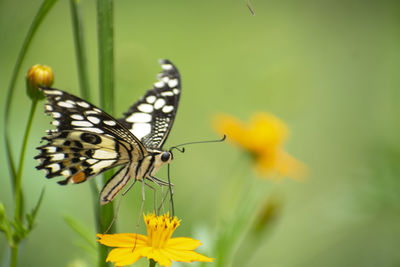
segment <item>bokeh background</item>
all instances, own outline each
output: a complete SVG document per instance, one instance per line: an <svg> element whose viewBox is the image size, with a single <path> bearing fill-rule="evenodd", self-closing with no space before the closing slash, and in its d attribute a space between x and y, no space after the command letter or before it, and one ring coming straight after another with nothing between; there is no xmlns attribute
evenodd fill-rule
<svg viewBox="0 0 400 267"><path fill-rule="evenodd" d="M252 257L244 260L247 266L400 266L400 148L399 144L400 56L400 6L398 1L322 1L256 0L252 2L257 16L252 16L243 0L197 1L141 1L115 0L115 76L116 114L120 115L152 85L159 70L158 58L168 58L179 67L183 82L183 92L178 114L166 147L189 141L219 138L212 126L212 118L221 111L246 120L256 111L271 112L285 121L291 133L286 150L309 167L309 178L300 183L289 179L278 182L257 180L266 190L265 196L278 196L282 204L276 224L265 236ZM36 202L42 188L46 186L46 194L39 214L37 227L22 245L20 266L89 266L92 259L80 245L81 240L62 218L66 215L73 217L94 234L92 203L88 184L61 187L52 180L45 180L43 172L35 170L34 151L50 122L40 103L29 142L23 184L28 210ZM212 238L215 225L224 221L229 224L229 217L223 217L234 212L229 202L232 184L244 179L257 179L252 170L237 164L243 152L227 143L190 146L184 154L176 153L172 168L177 215L184 220L174 236L196 236L207 231ZM59 1L45 19L35 38L24 62L16 88L9 129L15 154L19 150L29 108L29 101L25 93L24 75L30 66L39 63L51 66L55 73L55 87L79 94L69 1ZM3 108L9 81L21 44L41 1L1 0L0 5L0 101ZM97 40L95 1L82 1L91 90L96 104L98 83ZM134 232L141 200L140 185L129 192L122 202L117 224L119 232ZM0 201L4 203L10 217L13 209L11 188L4 151L3 134L1 130L0 157ZM6 265L9 255L5 237L0 235L0 263ZM0 119L2 128L4 111L2 107ZM166 178L164 169L158 176ZM207 249L207 237L203 246Z"/></svg>

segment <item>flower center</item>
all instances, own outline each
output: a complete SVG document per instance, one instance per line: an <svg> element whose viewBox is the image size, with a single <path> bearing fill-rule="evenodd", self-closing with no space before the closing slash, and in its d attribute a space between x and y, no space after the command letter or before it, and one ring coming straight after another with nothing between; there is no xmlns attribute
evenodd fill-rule
<svg viewBox="0 0 400 267"><path fill-rule="evenodd" d="M149 214L144 216L147 229L148 237L148 245L154 248L164 248L167 242L172 235L175 229L179 226L179 222L176 217L172 218L169 217L169 213L161 216L157 216L154 214Z"/></svg>

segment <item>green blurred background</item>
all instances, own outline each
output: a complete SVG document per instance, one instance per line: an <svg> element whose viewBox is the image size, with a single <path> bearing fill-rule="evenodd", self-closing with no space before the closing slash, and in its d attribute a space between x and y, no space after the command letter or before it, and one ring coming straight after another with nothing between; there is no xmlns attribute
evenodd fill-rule
<svg viewBox="0 0 400 267"><path fill-rule="evenodd" d="M279 196L283 205L277 222L251 258L245 260L249 266L400 266L400 148L399 144L400 56L400 5L398 1L252 1L257 16L252 16L244 1L161 1L115 1L115 75L116 115L120 115L151 86L159 69L158 58L168 58L179 67L183 82L183 92L177 117L166 147L188 141L218 138L211 124L214 114L225 112L246 120L255 111L269 111L285 121L292 132L285 149L308 166L311 173L306 181L299 183L288 179L281 182L255 181L266 188L266 197L270 194ZM46 187L44 202L39 214L37 227L22 246L20 266L75 266L91 262L84 249L80 248L81 240L62 219L64 215L72 216L95 234L89 184L62 186L44 178L44 172L35 171L34 151L50 121L39 104L28 148L23 183L28 211L35 202L42 188ZM225 142L188 147L185 154L176 153L172 168L177 215L184 220L174 236L197 236L200 228L211 234L216 224L227 214L234 212L228 203L231 184L241 179L256 179L251 170L239 170L236 164L242 152ZM18 155L29 109L29 101L25 93L24 75L30 66L39 63L51 66L55 73L55 87L78 94L77 71L69 5L68 1L59 1L51 11L39 30L26 57L16 88L9 129L14 150ZM22 42L41 1L0 0L0 98L2 105L0 121L3 128L4 102L9 81ZM91 88L96 104L98 78L96 13L94 1L82 1ZM122 202L118 220L118 232L134 232L141 198L140 186L133 189ZM1 130L0 201L4 203L10 216L14 210ZM5 237L0 235L0 263L6 265L9 255ZM157 176L166 178L165 169ZM206 249L208 240L202 240ZM235 172L248 175L235 176Z"/></svg>

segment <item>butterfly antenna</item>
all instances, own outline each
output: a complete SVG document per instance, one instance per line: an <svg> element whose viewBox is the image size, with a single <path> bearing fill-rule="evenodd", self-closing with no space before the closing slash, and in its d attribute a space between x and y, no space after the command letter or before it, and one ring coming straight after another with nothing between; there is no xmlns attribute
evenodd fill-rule
<svg viewBox="0 0 400 267"><path fill-rule="evenodd" d="M167 167L168 173L168 185L170 193L170 198L171 208L171 213L173 218L174 216L174 208L173 195L170 179L170 164L168 164L168 169Z"/></svg>
<svg viewBox="0 0 400 267"><path fill-rule="evenodd" d="M176 146L171 147L169 151L172 151L170 150L175 149L183 153L185 151L184 148L180 149L179 148L179 147L187 145L196 144L207 143L222 142L226 139L226 135L224 133L224 135L221 139L215 140L198 141L193 142L189 142L181 144L180 144Z"/></svg>

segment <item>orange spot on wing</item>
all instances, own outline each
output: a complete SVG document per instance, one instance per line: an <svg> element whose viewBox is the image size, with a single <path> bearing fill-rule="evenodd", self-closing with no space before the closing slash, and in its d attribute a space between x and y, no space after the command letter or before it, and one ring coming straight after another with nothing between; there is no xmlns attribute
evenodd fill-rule
<svg viewBox="0 0 400 267"><path fill-rule="evenodd" d="M84 172L80 172L78 173L72 177L72 182L75 183L80 183L85 181L86 179L86 174L85 176Z"/></svg>

